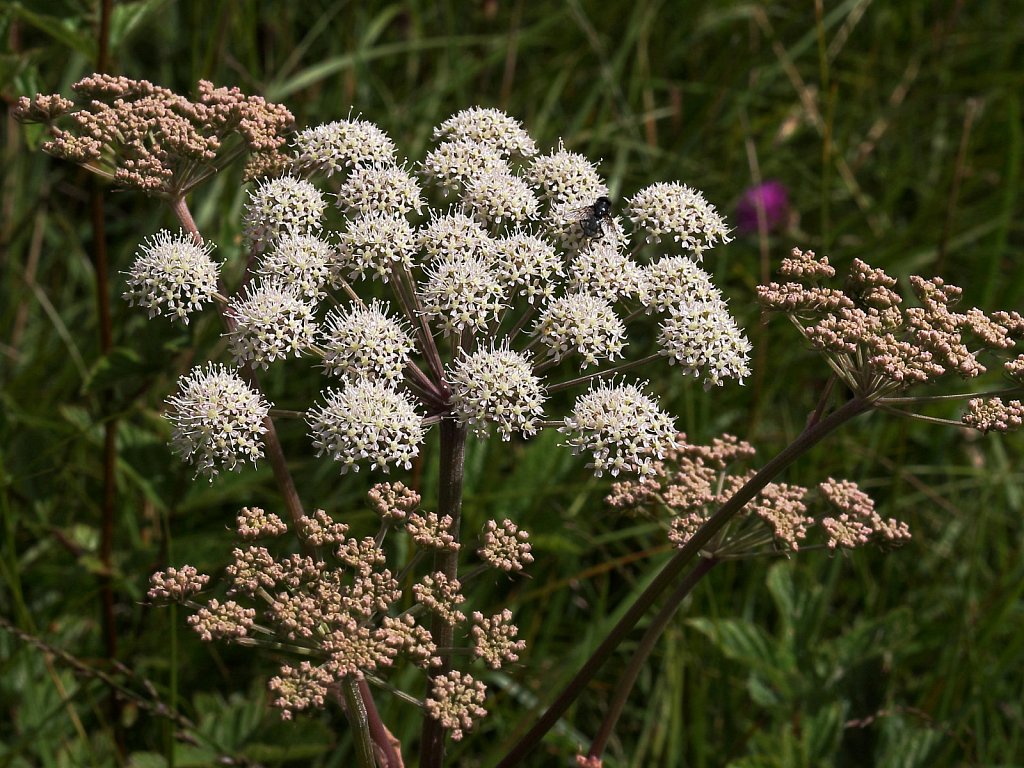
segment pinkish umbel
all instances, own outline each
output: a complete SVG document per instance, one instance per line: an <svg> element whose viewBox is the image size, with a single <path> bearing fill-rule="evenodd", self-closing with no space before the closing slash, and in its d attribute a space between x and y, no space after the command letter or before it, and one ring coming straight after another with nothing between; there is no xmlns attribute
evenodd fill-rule
<svg viewBox="0 0 1024 768"><path fill-rule="evenodd" d="M321 509L297 521L296 531L308 554L288 553L287 540L279 540L285 525L278 516L258 508L245 508L238 514L238 532L242 540L269 539L266 546L249 543L235 549L221 586L232 599L198 599L211 580L188 565L153 574L150 600L181 602L194 612L188 622L203 640L273 647L278 653L294 651L298 658L284 662L270 684L274 704L286 719L306 710L324 707L338 681L384 677L392 667L406 662L426 673L439 668L442 658L427 626L433 613L473 638L473 660L494 670L516 661L525 646L507 608L489 616L475 611L470 622L460 608L464 601L461 582L426 568L407 594L389 566L398 551L390 552L383 542L398 534L408 537L408 545L424 553L459 547L450 533L451 518L419 508L419 496L399 483L375 485L369 501L381 514L381 526L376 537L350 537L348 527ZM455 670L433 678L424 707L458 738L482 716L486 687L469 673ZM502 526L491 520L483 560L489 566L509 573L532 561L526 534L507 521ZM421 560L415 556L406 563L404 573Z"/></svg>
<svg viewBox="0 0 1024 768"><path fill-rule="evenodd" d="M769 483L719 535L701 553L716 558L737 558L769 552L796 552L805 547L812 530L818 525L828 549L853 548L870 543L899 544L910 538L909 528L899 521L881 518L874 510L874 502L852 482L829 479L818 487L819 502L815 504L808 488L784 483ZM676 547L682 547L724 502L753 476L753 471L741 467L755 456L753 446L730 435L723 435L706 446L690 444L682 433L677 438L677 447L656 464L652 475L643 479L616 483L606 501L613 507L636 514L650 515L666 524L668 538Z"/></svg>
<svg viewBox="0 0 1024 768"><path fill-rule="evenodd" d="M245 96L238 88L217 88L207 81L199 81L195 102L144 80L98 74L83 78L71 86L77 95L74 101L52 96L20 97L14 112L16 118L26 122L43 122L49 125L52 137L43 147L46 152L81 165L121 186L177 200L246 151L249 155L248 179L279 171L288 163L282 149L293 126L293 117L287 109L257 96Z"/></svg>

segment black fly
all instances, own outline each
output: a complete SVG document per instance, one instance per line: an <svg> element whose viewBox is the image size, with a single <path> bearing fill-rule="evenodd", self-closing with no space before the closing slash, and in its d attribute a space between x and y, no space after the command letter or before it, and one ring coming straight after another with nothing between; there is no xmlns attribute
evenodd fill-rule
<svg viewBox="0 0 1024 768"><path fill-rule="evenodd" d="M585 237L592 238L603 236L605 231L601 222L612 223L610 212L612 207L610 199L606 196L601 196L592 204L582 209L582 213L579 223Z"/></svg>

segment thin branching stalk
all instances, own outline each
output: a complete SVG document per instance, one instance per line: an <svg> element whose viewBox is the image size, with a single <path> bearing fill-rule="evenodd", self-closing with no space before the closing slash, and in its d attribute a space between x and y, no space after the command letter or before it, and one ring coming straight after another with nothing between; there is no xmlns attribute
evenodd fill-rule
<svg viewBox="0 0 1024 768"><path fill-rule="evenodd" d="M105 653L111 664L117 659L118 641L113 580L113 556L115 524L117 443L118 422L115 417L104 418L103 481L99 551L101 567L99 585L102 608L101 621ZM105 220L105 191L99 180L93 179L90 185L90 202L94 245L97 307L99 313L101 354L108 356L113 348L113 329L110 303L109 266ZM97 32L97 49L96 72L106 72L109 66L110 28L113 0L103 0L100 5L99 22ZM116 748L122 760L126 753L121 702L112 690L108 701ZM108 390L103 399L110 403Z"/></svg>
<svg viewBox="0 0 1024 768"><path fill-rule="evenodd" d="M547 392L551 393L574 387L602 377L611 376L636 368L658 359L662 356L658 353L656 353L638 360L628 362L614 368L599 371L562 382L547 387ZM540 370L545 366L541 366L536 370Z"/></svg>
<svg viewBox="0 0 1024 768"><path fill-rule="evenodd" d="M524 311L522 315L512 328L506 333L510 343L514 341L518 335L525 327L529 321L536 313L536 305L531 303Z"/></svg>
<svg viewBox="0 0 1024 768"><path fill-rule="evenodd" d="M391 272L396 285L396 291L406 309L411 321L414 325L421 343L421 349L426 358L428 363L438 382L443 381L444 375L443 366L438 348L416 290L415 280L409 271L404 265L400 265Z"/></svg>
<svg viewBox="0 0 1024 768"><path fill-rule="evenodd" d="M983 392L966 392L941 395L898 397L886 397L880 398L875 402L880 406L889 406L923 404L958 401L975 398L986 398L1010 396L1021 396L1024 392L1024 388L1018 386Z"/></svg>
<svg viewBox="0 0 1024 768"><path fill-rule="evenodd" d="M353 680L345 680L340 684L347 718L353 728L353 732L356 761L359 768L377 768L370 732L367 711L357 683Z"/></svg>
<svg viewBox="0 0 1024 768"><path fill-rule="evenodd" d="M378 762L380 768L401 768L404 764L398 749L399 743L386 727L374 708L367 708L367 721ZM358 693L363 703L373 702L372 693L366 680L361 678L357 682Z"/></svg>

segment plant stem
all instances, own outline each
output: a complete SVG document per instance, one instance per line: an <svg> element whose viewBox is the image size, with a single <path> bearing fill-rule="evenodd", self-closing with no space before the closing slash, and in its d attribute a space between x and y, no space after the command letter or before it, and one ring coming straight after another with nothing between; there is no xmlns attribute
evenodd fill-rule
<svg viewBox="0 0 1024 768"><path fill-rule="evenodd" d="M1022 386L1016 386L997 390L976 392L967 392L943 395L920 396L914 397L884 397L876 400L876 404L888 406L915 404L927 404L940 402L955 401L974 398L988 398L997 396L1016 395L1022 394Z"/></svg>
<svg viewBox="0 0 1024 768"><path fill-rule="evenodd" d="M442 518L447 514L453 520L448 532L458 541L461 518L465 452L467 429L453 420L445 420L440 423L440 457L438 503L438 515ZM424 720L420 748L420 768L442 768L444 762L445 742L445 732L439 721L427 716ZM454 628L441 617L435 616L432 621L431 634L442 663L431 670L430 677L431 682L437 677L448 673L451 669L451 650L454 643ZM440 571L450 580L457 578L458 566L458 552L439 551L434 558L435 571Z"/></svg>
<svg viewBox="0 0 1024 768"><path fill-rule="evenodd" d="M608 711L590 747L588 758L600 759L639 674L654 647L684 599L693 588L719 561L714 558L702 558L680 583L650 624L635 652L632 659L620 678Z"/></svg>
<svg viewBox="0 0 1024 768"><path fill-rule="evenodd" d="M366 709L356 681L347 679L341 682L341 689L344 699L344 708L348 720L353 728L354 742L357 764L359 768L377 768L374 756Z"/></svg>
<svg viewBox="0 0 1024 768"><path fill-rule="evenodd" d="M826 436L848 421L871 408L871 402L856 396L825 418L806 428L795 440L772 459L752 478L746 483L709 519L664 567L647 588L634 602L609 634L547 710L498 764L498 768L508 768L519 764L536 746L582 692L606 660L646 613L663 591L669 587L684 568L738 511L787 467Z"/></svg>
<svg viewBox="0 0 1024 768"><path fill-rule="evenodd" d="M183 229L191 235L195 243L201 246L204 242L192 216L184 197L180 197L168 200L168 203Z"/></svg>
<svg viewBox="0 0 1024 768"><path fill-rule="evenodd" d="M117 441L118 421L113 416L104 418L104 445L102 454L103 478L99 551L101 567L99 582L101 602L101 623L105 654L110 664L117 662L118 640L115 607L113 554L115 526ZM113 347L113 334L110 302L109 265L105 219L105 192L98 179L92 178L90 186L90 202L95 262L96 295L100 329L100 351L105 356L109 356ZM103 0L99 5L99 15L96 39L96 73L104 73L109 69L110 27L113 0ZM117 753L123 761L126 754L121 702L112 690L108 702ZM112 404L111 390L108 386L101 393L100 409Z"/></svg>
<svg viewBox="0 0 1024 768"><path fill-rule="evenodd" d="M380 768L401 768L403 762L398 749L398 742L386 727L373 703L372 693L366 680L360 678L357 684L360 697L366 708L367 720L370 735L376 748L377 755L380 760Z"/></svg>
<svg viewBox="0 0 1024 768"><path fill-rule="evenodd" d="M293 526L293 530L298 530L298 527L305 515L299 495L287 463L273 420L267 415L263 423L267 431L263 436L267 454L272 466L273 472Z"/></svg>
<svg viewBox="0 0 1024 768"><path fill-rule="evenodd" d="M615 374L627 371L653 361L661 357L660 353L656 353L644 358L626 363L613 368L588 374L569 380L558 383L547 387L546 392L551 393L570 388L587 382L596 378L615 375ZM542 366L536 370L541 370Z"/></svg>

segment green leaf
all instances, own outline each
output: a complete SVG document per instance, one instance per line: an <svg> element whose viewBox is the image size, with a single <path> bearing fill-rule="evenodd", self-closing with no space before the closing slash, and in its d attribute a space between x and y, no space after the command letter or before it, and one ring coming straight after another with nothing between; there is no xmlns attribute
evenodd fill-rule
<svg viewBox="0 0 1024 768"><path fill-rule="evenodd" d="M194 706L200 718L199 731L205 735L213 742L230 751L234 751L241 748L252 734L256 732L266 714L266 706L262 685L254 682L249 695L233 694L226 700L218 694L197 694L194 699Z"/></svg>
<svg viewBox="0 0 1024 768"><path fill-rule="evenodd" d="M129 755L128 759L127 768L166 768L167 762L163 755L155 752L134 752Z"/></svg>
<svg viewBox="0 0 1024 768"><path fill-rule="evenodd" d="M764 678L753 673L748 679L747 684L747 688L752 700L760 706L767 708L774 708L784 703L783 699L779 696L778 691L767 683Z"/></svg>
<svg viewBox="0 0 1024 768"><path fill-rule="evenodd" d="M700 617L687 620L688 624L702 633L729 658L741 662L754 669L772 667L776 662L776 654L772 647L774 640L753 623L740 619L724 619L714 620Z"/></svg>
<svg viewBox="0 0 1024 768"><path fill-rule="evenodd" d="M802 721L802 736L805 751L812 765L825 765L834 763L835 752L840 746L847 709L846 702L837 702L823 707Z"/></svg>
<svg viewBox="0 0 1024 768"><path fill-rule="evenodd" d="M943 741L943 734L937 730L921 728L911 724L903 717L898 714L879 718L876 722L882 732L881 744L877 757L876 765L880 768L924 768L935 764L931 758L933 752Z"/></svg>
<svg viewBox="0 0 1024 768"><path fill-rule="evenodd" d="M118 49L147 18L155 14L168 4L168 0L137 0L130 3L118 3L113 6L110 25L110 44L113 49Z"/></svg>

